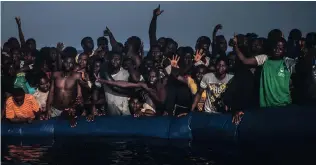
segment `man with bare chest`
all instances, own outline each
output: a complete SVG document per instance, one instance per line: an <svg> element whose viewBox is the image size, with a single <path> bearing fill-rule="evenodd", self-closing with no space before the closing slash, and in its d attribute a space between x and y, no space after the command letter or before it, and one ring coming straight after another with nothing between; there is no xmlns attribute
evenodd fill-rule
<svg viewBox="0 0 316 165"><path fill-rule="evenodd" d="M71 57L65 57L62 62L62 72L54 72L52 76L52 81L49 96L48 95L47 110L49 117L67 116L69 120L70 119L72 127L76 126L76 116L78 112L77 105L82 104L82 98L81 89L79 83L81 80L81 74L73 71L74 66L75 62L75 59Z"/></svg>

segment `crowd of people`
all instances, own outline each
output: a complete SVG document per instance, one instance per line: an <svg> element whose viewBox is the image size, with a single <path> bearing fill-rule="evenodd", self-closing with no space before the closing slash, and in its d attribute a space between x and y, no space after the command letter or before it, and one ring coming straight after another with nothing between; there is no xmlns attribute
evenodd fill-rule
<svg viewBox="0 0 316 165"><path fill-rule="evenodd" d="M257 110L261 107L272 107L285 106L290 104L309 105L316 105L316 32L310 32L304 37L299 29L294 29L290 32L287 42L283 37L283 33L278 29L271 30L266 38L260 37L254 33L240 34L234 36L227 42L224 36L216 34L223 27L219 23L213 30L212 37L202 36L197 39L195 47L185 46L178 46L177 42L171 38L161 37L157 40L156 31L158 17L164 12L159 7L153 10L153 15L149 28L150 50L145 57L141 39L136 36L129 37L124 44L118 42L107 26L104 35L98 38L96 48L92 37L84 37L81 41L83 52L79 54L75 48L70 46L64 47L64 43L57 43L56 47L44 47L39 50L36 49L36 41L32 38L25 40L22 30L21 18L15 17L19 33L19 40L13 37L3 44L1 54L2 118L14 123L30 123L34 120L46 120L57 117L69 120L72 127L77 125L77 116L85 116L88 121L94 121L96 116L109 115L133 115L133 117L167 115L182 117L192 111L208 113L231 113L233 117L233 122L238 124L245 111ZM228 45L234 50L226 54ZM112 50L108 50L110 43Z"/></svg>

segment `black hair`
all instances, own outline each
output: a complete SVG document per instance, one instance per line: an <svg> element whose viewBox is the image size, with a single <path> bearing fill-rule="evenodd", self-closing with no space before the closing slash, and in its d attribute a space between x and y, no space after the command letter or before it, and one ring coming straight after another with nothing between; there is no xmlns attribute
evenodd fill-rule
<svg viewBox="0 0 316 165"><path fill-rule="evenodd" d="M140 50L141 44L141 39L139 37L135 36L132 36L128 38L126 42L127 45L131 45L135 51L136 51Z"/></svg>
<svg viewBox="0 0 316 165"><path fill-rule="evenodd" d="M84 37L81 41L81 45L82 45L88 40L94 40L90 37Z"/></svg>
<svg viewBox="0 0 316 165"><path fill-rule="evenodd" d="M156 48L160 50L161 52L162 50L162 48L158 45L156 44L151 46L149 51L151 52L153 48Z"/></svg>
<svg viewBox="0 0 316 165"><path fill-rule="evenodd" d="M139 99L137 100L141 103L145 103L145 99L144 98L141 94L140 92L133 92L133 93L130 97L129 102L128 100L129 104L131 103L133 99Z"/></svg>
<svg viewBox="0 0 316 165"><path fill-rule="evenodd" d="M276 39L281 38L283 33L282 32L280 29L275 29L271 30L268 34L268 40L278 40Z"/></svg>
<svg viewBox="0 0 316 165"><path fill-rule="evenodd" d="M205 36L200 36L197 41L196 44L199 45L205 44L210 45L211 43L211 39L209 37Z"/></svg>
<svg viewBox="0 0 316 165"><path fill-rule="evenodd" d="M192 55L193 57L194 52L193 48L189 46L185 46L187 47L184 47L184 54L187 54L188 53Z"/></svg>
<svg viewBox="0 0 316 165"><path fill-rule="evenodd" d="M185 53L184 54L185 49L184 51L185 47L181 46L177 49L177 52L175 53L181 57L183 57Z"/></svg>
<svg viewBox="0 0 316 165"><path fill-rule="evenodd" d="M20 44L19 40L17 38L13 37L9 38L7 42L9 43L10 47L12 47L12 45L10 45L14 42L18 42Z"/></svg>
<svg viewBox="0 0 316 165"><path fill-rule="evenodd" d="M196 79L196 75L200 69L204 69L206 74L208 72L208 68L204 65L199 65L193 68L192 77L194 79Z"/></svg>
<svg viewBox="0 0 316 165"><path fill-rule="evenodd" d="M216 43L217 43L221 40L224 39L222 40L226 40L224 36L222 35L218 35L214 38L216 39Z"/></svg>
<svg viewBox="0 0 316 165"><path fill-rule="evenodd" d="M16 48L12 48L11 47L10 52L12 55L14 51L19 51L17 52L21 53L20 49Z"/></svg>
<svg viewBox="0 0 316 165"><path fill-rule="evenodd" d="M176 50L178 47L178 43L174 40L171 38L166 38L166 42L167 44L165 45L174 44L176 46Z"/></svg>
<svg viewBox="0 0 316 165"><path fill-rule="evenodd" d="M106 45L108 45L108 39L104 37L99 37L97 40L97 44L103 41L105 41Z"/></svg>
<svg viewBox="0 0 316 165"><path fill-rule="evenodd" d="M42 71L40 71L36 73L36 85L39 85L40 84L40 80L43 78L44 79L49 80L49 79L46 74Z"/></svg>
<svg viewBox="0 0 316 165"><path fill-rule="evenodd" d="M36 43L35 39L31 38L30 38L26 40L26 43L33 42L35 45Z"/></svg>
<svg viewBox="0 0 316 165"><path fill-rule="evenodd" d="M12 92L12 96L14 97L23 96L25 95L25 91L21 88L13 88Z"/></svg>
<svg viewBox="0 0 316 165"><path fill-rule="evenodd" d="M227 66L229 65L229 61L227 57L227 56L222 55L218 57L215 62L215 67L220 61L224 61Z"/></svg>
<svg viewBox="0 0 316 165"><path fill-rule="evenodd" d="M71 47L67 47L63 50L63 54L66 56L70 56L74 58L76 57L78 53L76 49L77 48Z"/></svg>
<svg viewBox="0 0 316 165"><path fill-rule="evenodd" d="M9 42L5 42L3 45L3 47L10 47L10 46Z"/></svg>
<svg viewBox="0 0 316 165"><path fill-rule="evenodd" d="M316 44L316 33L315 32L311 32L306 35L305 43L307 44L305 44L307 49L314 47Z"/></svg>
<svg viewBox="0 0 316 165"><path fill-rule="evenodd" d="M288 39L289 40L300 40L302 36L302 32L298 29L292 29L289 34Z"/></svg>

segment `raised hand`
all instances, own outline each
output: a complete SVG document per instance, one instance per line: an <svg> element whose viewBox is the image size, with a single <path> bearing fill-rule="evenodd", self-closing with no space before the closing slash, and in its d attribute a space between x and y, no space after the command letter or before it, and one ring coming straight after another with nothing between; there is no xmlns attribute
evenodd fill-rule
<svg viewBox="0 0 316 165"><path fill-rule="evenodd" d="M172 67L179 68L178 63L178 62L180 59L181 58L177 55L173 56L172 55L172 59L168 58L170 62Z"/></svg>
<svg viewBox="0 0 316 165"><path fill-rule="evenodd" d="M157 17L157 16L161 15L164 11L165 10L160 10L160 5L155 9L153 11L153 15Z"/></svg>
<svg viewBox="0 0 316 165"><path fill-rule="evenodd" d="M89 114L91 115L88 115L86 119L87 119L88 122L90 122L94 121L95 115L93 114Z"/></svg>
<svg viewBox="0 0 316 165"><path fill-rule="evenodd" d="M56 48L60 51L62 51L64 48L64 44L62 42L58 42Z"/></svg>
<svg viewBox="0 0 316 165"><path fill-rule="evenodd" d="M233 116L232 123L236 125L238 125L240 122L244 114L244 112L240 111L236 112Z"/></svg>
<svg viewBox="0 0 316 165"><path fill-rule="evenodd" d="M194 60L195 62L199 62L202 58L204 55L205 57L205 51L202 49L198 50L200 51L197 50L194 56Z"/></svg>
<svg viewBox="0 0 316 165"><path fill-rule="evenodd" d="M234 33L234 37L233 40L235 45L238 45L237 35Z"/></svg>
<svg viewBox="0 0 316 165"><path fill-rule="evenodd" d="M104 31L104 36L109 36L110 33L111 35L111 33L110 29L106 26L106 29Z"/></svg>
<svg viewBox="0 0 316 165"><path fill-rule="evenodd" d="M16 22L18 26L21 26L21 21L20 17L15 17Z"/></svg>
<svg viewBox="0 0 316 165"><path fill-rule="evenodd" d="M217 31L223 28L224 27L220 24L217 24L215 27L215 31Z"/></svg>

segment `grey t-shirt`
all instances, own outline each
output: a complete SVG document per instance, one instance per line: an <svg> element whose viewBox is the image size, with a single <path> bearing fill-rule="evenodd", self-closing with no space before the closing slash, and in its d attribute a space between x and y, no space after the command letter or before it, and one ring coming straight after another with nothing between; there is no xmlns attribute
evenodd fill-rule
<svg viewBox="0 0 316 165"><path fill-rule="evenodd" d="M118 115L131 115L128 106L128 97L117 93L112 91L111 89L104 85L105 97L107 104L107 114L111 116ZM129 72L126 70L122 68L121 68L119 72L115 74L111 75L112 76L114 80L128 81L129 76Z"/></svg>
<svg viewBox="0 0 316 165"><path fill-rule="evenodd" d="M214 113L218 112L217 106L223 106L221 100L222 95L225 91L227 87L226 85L233 76L234 75L228 74L227 73L225 78L221 80L217 79L214 73L207 73L209 74L205 74L202 79L200 85L201 88L206 90L207 94L207 98L205 104L204 103L204 108L205 112Z"/></svg>

